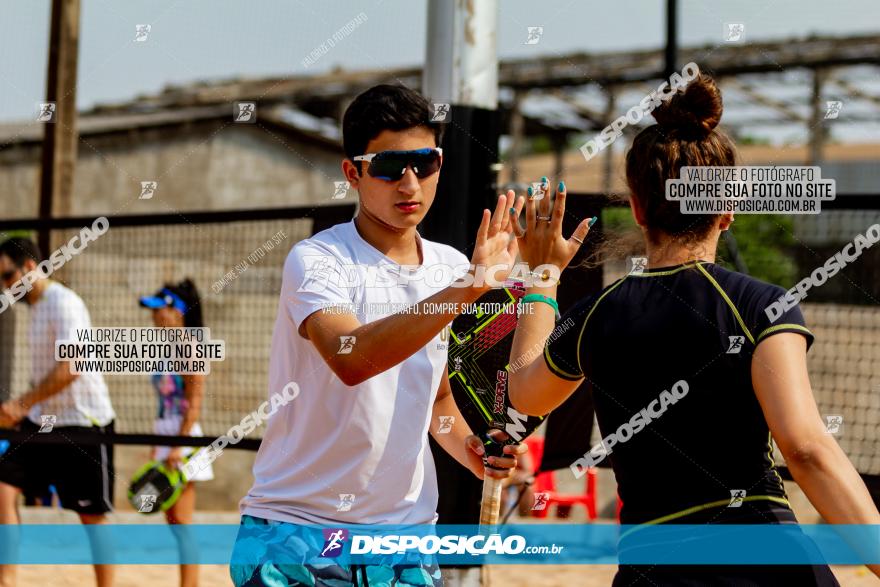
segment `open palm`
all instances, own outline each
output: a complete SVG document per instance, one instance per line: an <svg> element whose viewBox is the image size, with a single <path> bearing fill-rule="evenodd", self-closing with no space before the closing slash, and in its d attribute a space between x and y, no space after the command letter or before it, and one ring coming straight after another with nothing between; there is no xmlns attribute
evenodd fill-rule
<svg viewBox="0 0 880 587"><path fill-rule="evenodd" d="M484 274L484 279L476 279L475 285L487 290L501 285L510 273L516 260L518 249L517 239L511 238L513 227L508 209L516 199L513 190L499 196L494 212L490 214L489 210L485 208L477 233L477 237L471 262L475 268L477 278ZM521 209L525 200L521 198L515 203L517 212Z"/></svg>

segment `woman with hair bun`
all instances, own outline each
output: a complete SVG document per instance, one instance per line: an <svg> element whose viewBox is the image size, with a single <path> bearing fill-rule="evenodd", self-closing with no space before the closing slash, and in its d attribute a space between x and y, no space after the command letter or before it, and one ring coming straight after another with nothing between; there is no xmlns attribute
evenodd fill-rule
<svg viewBox="0 0 880 587"><path fill-rule="evenodd" d="M713 79L702 73L652 112L657 124L640 131L626 157L626 174L633 217L641 229L647 252L647 269L631 273L574 305L559 321L575 323L545 344L555 324L555 285L535 288L531 311L521 313L510 360L533 356L527 350L544 344L544 354L509 375L509 393L514 407L524 414L543 415L561 405L585 380L593 396L596 414L622 499L621 523L629 525L682 524L797 524L772 456L771 439L775 440L795 480L824 519L831 524L880 524L880 518L865 485L822 421L809 382L806 354L814 339L797 305L772 321L765 309L785 293L785 289L715 265L718 238L734 221L733 214L680 214L679 203L665 199L666 180L678 178L682 166L736 166L734 142L717 128L722 114L722 95ZM626 537L621 542L621 564L613 585L838 585L828 565L703 566L627 564ZM565 269L587 234L581 225L569 240L560 234L566 191L561 182L552 208L548 198L526 201L526 228L517 230L520 254L531 267L549 263ZM571 467L581 471L606 457L596 448ZM668 552L687 551L687 540L677 537ZM880 566L869 568L880 576Z"/></svg>

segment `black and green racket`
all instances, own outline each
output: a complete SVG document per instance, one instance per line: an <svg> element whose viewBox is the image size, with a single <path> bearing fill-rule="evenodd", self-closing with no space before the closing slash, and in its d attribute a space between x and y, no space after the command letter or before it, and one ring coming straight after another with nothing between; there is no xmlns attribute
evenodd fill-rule
<svg viewBox="0 0 880 587"><path fill-rule="evenodd" d="M518 316L518 300L526 293L521 282L491 290L479 298L475 304L477 311L460 314L452 323L450 329L448 360L449 379L455 401L473 432L484 439L487 455L501 456L504 445L519 443L539 426L544 418L524 415L516 411L510 404L508 390L510 354ZM487 477L484 481L480 520L480 525L496 525L499 518L502 480Z"/></svg>
<svg viewBox="0 0 880 587"><path fill-rule="evenodd" d="M187 477L178 469L169 469L163 461L150 461L135 472L130 483L127 495L130 503L139 513L150 514L168 510L177 502L187 483ZM189 459L184 459L184 463Z"/></svg>

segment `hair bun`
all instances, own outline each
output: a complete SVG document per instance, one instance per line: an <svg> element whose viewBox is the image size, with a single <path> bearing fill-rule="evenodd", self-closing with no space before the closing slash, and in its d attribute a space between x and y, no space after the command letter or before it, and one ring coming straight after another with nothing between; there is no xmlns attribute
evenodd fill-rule
<svg viewBox="0 0 880 587"><path fill-rule="evenodd" d="M684 133L705 136L712 132L720 121L723 109L721 94L714 80L705 74L701 74L679 90L667 101L663 102L651 112L657 123L665 129L680 131Z"/></svg>

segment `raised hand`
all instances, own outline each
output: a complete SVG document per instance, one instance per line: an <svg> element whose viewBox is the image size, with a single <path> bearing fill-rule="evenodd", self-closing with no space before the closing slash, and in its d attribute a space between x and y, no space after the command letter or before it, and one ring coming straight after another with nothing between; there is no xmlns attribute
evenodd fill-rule
<svg viewBox="0 0 880 587"><path fill-rule="evenodd" d="M521 206L511 207L508 212L517 239L519 252L523 260L533 269L541 265L553 265L560 272L566 268L580 247L595 219L583 219L576 228L571 237L567 239L562 236L562 222L565 212L566 191L564 183L560 180L552 210L549 195L549 189L545 189L545 197L539 200L531 192L525 204L526 211L525 228L520 225L519 216ZM549 188L544 177L544 188Z"/></svg>
<svg viewBox="0 0 880 587"><path fill-rule="evenodd" d="M500 287L511 271L517 256L517 239L511 238L513 227L511 216L507 211L510 206L519 211L524 203L523 197L516 201L515 193L511 190L499 197L494 212L490 214L489 210L485 208L477 233L476 243L471 261L474 268L474 287L487 291L493 287Z"/></svg>

